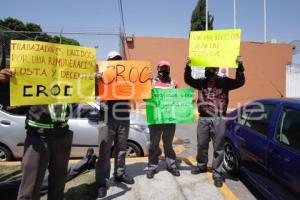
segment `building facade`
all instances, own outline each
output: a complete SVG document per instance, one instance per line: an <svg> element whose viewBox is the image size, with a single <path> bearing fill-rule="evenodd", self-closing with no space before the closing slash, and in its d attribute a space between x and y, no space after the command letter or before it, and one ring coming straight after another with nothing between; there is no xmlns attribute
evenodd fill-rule
<svg viewBox="0 0 300 200"><path fill-rule="evenodd" d="M292 61L292 46L288 44L279 44L250 42L241 42L241 47L240 54L243 58L245 70L246 83L242 88L235 90L230 93L230 103L229 108L234 108L240 105L253 100L263 98L271 98L286 97L286 66L290 65ZM147 60L151 62L153 74L156 74L157 64L160 60L168 60L171 64L171 76L178 82L181 87L188 87L184 82L184 77L183 77L185 65L188 55L189 40L182 38L141 37L132 36L124 39L124 52L126 59L135 60ZM229 77L234 77L235 73L235 69L229 69Z"/></svg>

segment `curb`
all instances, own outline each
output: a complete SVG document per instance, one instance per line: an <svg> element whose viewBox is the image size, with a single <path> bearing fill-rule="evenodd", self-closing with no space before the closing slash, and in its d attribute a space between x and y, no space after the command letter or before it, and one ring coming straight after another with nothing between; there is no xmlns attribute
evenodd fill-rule
<svg viewBox="0 0 300 200"><path fill-rule="evenodd" d="M0 162L0 167L3 166L17 166L21 165L21 161L9 161L7 162ZM145 161L149 158L147 157L137 157L135 158L126 158L126 161L131 162ZM75 164L81 160L69 160L69 164ZM111 160L113 159L112 157Z"/></svg>

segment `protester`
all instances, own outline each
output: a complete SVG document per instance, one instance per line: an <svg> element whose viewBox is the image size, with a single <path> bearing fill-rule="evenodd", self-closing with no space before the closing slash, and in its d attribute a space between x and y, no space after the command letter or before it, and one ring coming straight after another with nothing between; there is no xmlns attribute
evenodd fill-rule
<svg viewBox="0 0 300 200"><path fill-rule="evenodd" d="M228 96L230 90L236 89L244 85L245 81L243 63L241 57L237 58L238 67L236 70L236 78L232 79L227 77L218 77L218 68L210 67L205 67L205 78L195 79L191 76L190 60L189 58L185 70L184 78L186 83L192 87L198 90L198 109L200 116L197 129L197 166L192 169L191 174L197 174L207 171L208 155L209 141L212 139L214 149L212 166L214 182L215 186L222 187L224 179L222 173L223 156L224 154L223 150L225 125L226 125L224 117L226 113L229 100Z"/></svg>
<svg viewBox="0 0 300 200"><path fill-rule="evenodd" d="M166 158L167 170L175 176L180 176L180 173L177 167L176 162L176 155L173 148L172 143L174 138L176 126L173 122L169 124L157 124L149 125L150 135L150 144L148 161L147 178L152 179L158 171L158 167L159 157L162 153L159 145L161 137L162 138L164 150L164 153ZM157 68L158 73L157 77L153 79L153 88L167 89L178 88L178 84L175 81L171 79L170 74L170 63L167 61L159 61Z"/></svg>
<svg viewBox="0 0 300 200"><path fill-rule="evenodd" d="M66 104L50 104L48 105L44 105L26 106L27 112L25 123L25 129L27 129L26 137L24 145L24 153L22 161L22 179L18 195L18 200L27 199L31 199L36 200L40 199L40 191L47 167L49 171L48 190L48 200L62 200L64 195L64 190L66 179L69 157L72 143L73 133L70 131L67 123L69 114L69 106ZM14 73L10 70L1 65L0 78L0 91L8 91L8 92L1 92L0 102L4 107L9 105L9 83L10 77L14 76Z"/></svg>
<svg viewBox="0 0 300 200"><path fill-rule="evenodd" d="M69 167L66 181L69 181L82 174L91 169L95 169L95 164L97 157L94 153L94 152L93 148L88 148L86 155L78 162L76 164ZM21 184L21 180L14 180L12 181L8 181L0 182L0 188L1 200L13 200L17 199L18 192L20 184ZM46 171L41 187L40 194L43 195L47 193L48 193L48 183L49 173L50 172Z"/></svg>
<svg viewBox="0 0 300 200"><path fill-rule="evenodd" d="M108 187L107 183L110 176L110 160L111 154L112 144L114 144L114 155L115 159L114 168L114 180L118 182L123 182L127 184L134 184L134 179L126 174L125 171L126 168L125 163L128 135L129 135L130 115L130 108L128 100L110 100L106 102L107 110L107 126L108 130L106 133L100 131L100 135L105 138L100 140L99 149L99 157L96 166L96 180L98 187L98 198L106 197ZM119 60L123 59L121 55L115 51L113 51L108 54L107 59L108 61Z"/></svg>

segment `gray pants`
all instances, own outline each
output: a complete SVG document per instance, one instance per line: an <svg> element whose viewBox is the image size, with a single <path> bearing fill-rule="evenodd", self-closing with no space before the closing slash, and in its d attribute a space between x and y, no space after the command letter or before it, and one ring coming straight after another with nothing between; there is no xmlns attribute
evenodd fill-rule
<svg viewBox="0 0 300 200"><path fill-rule="evenodd" d="M223 148L224 144L224 135L226 123L226 121L220 117L215 117L217 118L204 118L199 120L197 130L197 143L198 141L197 148L197 162L199 167L204 167L207 165L208 161L208 155L209 143L212 138L213 150L214 148L213 155L212 167L215 177L220 177L222 174L223 168L222 168L224 152Z"/></svg>
<svg viewBox="0 0 300 200"><path fill-rule="evenodd" d="M158 167L159 157L162 154L159 144L162 137L164 151L168 167L173 167L175 163L176 157L172 144L174 138L176 126L175 124L159 124L157 125L149 125L150 137L150 144L148 162L148 168L151 169L155 169Z"/></svg>
<svg viewBox="0 0 300 200"><path fill-rule="evenodd" d="M48 186L48 200L62 200L64 195L64 189L66 180L68 164L72 142L73 135L72 131L65 129L59 130L53 130L52 135L50 132L46 135L41 134L31 130L27 130L27 135L25 140L24 153L22 161L22 179L21 184L19 189L18 200L26 199L39 200L40 198L40 190L47 167L49 171Z"/></svg>
<svg viewBox="0 0 300 200"><path fill-rule="evenodd" d="M127 143L129 132L129 128L130 120L110 120L107 125L106 131L102 131L99 133L101 138L99 146L99 157L96 166L96 181L99 186L106 186L108 180L110 176L110 167L111 169L110 161L112 146L114 143L114 147L113 151L115 159L114 160L114 176L122 176L125 172L126 167L125 164L125 160L127 149ZM104 128L100 130L105 130Z"/></svg>

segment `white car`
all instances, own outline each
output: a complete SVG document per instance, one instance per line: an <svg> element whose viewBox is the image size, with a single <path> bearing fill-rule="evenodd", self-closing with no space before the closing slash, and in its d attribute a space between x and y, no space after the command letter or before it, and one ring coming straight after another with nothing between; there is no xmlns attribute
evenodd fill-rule
<svg viewBox="0 0 300 200"><path fill-rule="evenodd" d="M100 109L100 105L96 103L84 103L82 104L76 104L72 105L72 116L68 122L70 129L74 132L71 154L71 158L79 158L85 156L87 149L90 147L94 148L95 152L98 152L98 148L99 128L106 126L103 122L98 122L96 118L90 113L99 113ZM25 113L22 113L22 109L0 110L0 161L18 160L22 158L26 134L25 123ZM147 156L150 142L149 130L144 115L136 112L131 112L130 117L130 128L128 142L127 153L127 157Z"/></svg>

